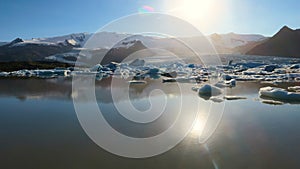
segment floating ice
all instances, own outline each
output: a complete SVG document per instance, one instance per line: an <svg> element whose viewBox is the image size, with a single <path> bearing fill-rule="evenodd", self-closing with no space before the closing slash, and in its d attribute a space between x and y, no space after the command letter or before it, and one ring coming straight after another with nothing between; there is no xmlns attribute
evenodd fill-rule
<svg viewBox="0 0 300 169"><path fill-rule="evenodd" d="M4 77L9 76L9 73L5 72L0 72L0 77Z"/></svg>
<svg viewBox="0 0 300 169"><path fill-rule="evenodd" d="M223 80L224 80L228 81L232 79L233 78L229 75L225 74L222 76Z"/></svg>
<svg viewBox="0 0 300 169"><path fill-rule="evenodd" d="M162 79L163 84L164 83L167 83L176 82L176 78L164 78L166 79Z"/></svg>
<svg viewBox="0 0 300 169"><path fill-rule="evenodd" d="M176 78L166 78L161 81L164 83L172 82L187 83L197 83L195 82L198 80L193 77L180 77Z"/></svg>
<svg viewBox="0 0 300 169"><path fill-rule="evenodd" d="M48 70L23 70L8 72L0 72L0 76L4 77L8 76L27 77L53 77L73 75L79 74L84 75L93 75L100 74L104 78L112 75L126 79L130 77L134 77L134 80L142 80L146 78L150 78L155 79L164 76L163 82L199 83L207 81L214 78L219 78L217 71L222 73L222 81L218 82L215 86L222 88L223 87L233 87L236 85L236 81L255 81L275 83L288 82L295 82L300 81L300 66L299 61L294 61L292 62L288 59L281 58L277 59L269 59L260 57L238 56L239 59L233 59L235 63L232 63L228 65L221 65L210 67L203 67L203 66L191 63L185 63L180 61L147 63L142 59L136 59L129 63L120 63L112 62L106 65L102 65L98 64L90 68L80 67L57 70L50 69Z"/></svg>
<svg viewBox="0 0 300 169"><path fill-rule="evenodd" d="M270 100L262 100L261 102L266 104L275 105L283 105L284 103L280 101Z"/></svg>
<svg viewBox="0 0 300 169"><path fill-rule="evenodd" d="M220 95L222 92L222 90L220 88L207 84L203 85L202 87L198 88L198 91L197 91L199 95L203 95L212 96Z"/></svg>
<svg viewBox="0 0 300 169"><path fill-rule="evenodd" d="M225 81L221 81L214 85L221 88L226 87L235 87L236 85L236 80L234 79L230 79L232 80Z"/></svg>
<svg viewBox="0 0 300 169"><path fill-rule="evenodd" d="M130 80L132 81L128 81L128 83L133 84L146 84L147 82L143 80Z"/></svg>
<svg viewBox="0 0 300 169"><path fill-rule="evenodd" d="M264 87L259 90L259 94L264 97L267 97L280 100L299 101L300 101L300 93L292 92L287 92L285 89L272 87Z"/></svg>
<svg viewBox="0 0 300 169"><path fill-rule="evenodd" d="M246 97L240 96L224 96L224 99L229 100L234 100L247 99Z"/></svg>
<svg viewBox="0 0 300 169"><path fill-rule="evenodd" d="M115 62L112 62L106 65L105 66L105 67L111 69L109 70L115 71L120 64Z"/></svg>
<svg viewBox="0 0 300 169"><path fill-rule="evenodd" d="M277 68L279 67L276 65L267 65L264 67L264 71L271 72L273 71Z"/></svg>
<svg viewBox="0 0 300 169"><path fill-rule="evenodd" d="M147 73L148 74L158 74L159 73L159 69L157 68L152 68L148 70Z"/></svg>
<svg viewBox="0 0 300 169"><path fill-rule="evenodd" d="M300 86L291 86L293 87L288 87L288 91L289 90L297 92L300 92Z"/></svg>
<svg viewBox="0 0 300 169"><path fill-rule="evenodd" d="M161 73L161 77L162 76L173 78L176 78L177 76L177 72L175 71L170 71L172 72L167 72Z"/></svg>
<svg viewBox="0 0 300 169"><path fill-rule="evenodd" d="M97 64L91 68L90 67L90 71L100 71L103 67L99 64Z"/></svg>
<svg viewBox="0 0 300 169"><path fill-rule="evenodd" d="M210 100L216 103L220 103L224 101L225 100L219 97L210 97Z"/></svg>
<svg viewBox="0 0 300 169"><path fill-rule="evenodd" d="M291 65L290 69L300 69L300 64L293 64L295 65Z"/></svg>
<svg viewBox="0 0 300 169"><path fill-rule="evenodd" d="M54 70L35 70L34 73L38 76L54 76Z"/></svg>

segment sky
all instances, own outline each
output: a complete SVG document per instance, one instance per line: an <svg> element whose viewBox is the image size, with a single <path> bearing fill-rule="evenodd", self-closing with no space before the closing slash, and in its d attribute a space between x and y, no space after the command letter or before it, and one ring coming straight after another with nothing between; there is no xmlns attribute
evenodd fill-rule
<svg viewBox="0 0 300 169"><path fill-rule="evenodd" d="M140 12L159 12L175 16L185 20L196 26L199 30L205 34L220 33L227 33L231 32L247 34L261 34L267 36L271 36L277 32L280 28L286 25L294 29L300 28L300 0L201 0L84 0L86 1L78 0L0 0L0 41L10 41L18 37L25 39L41 37L48 37L73 33L86 32L94 32L108 23L124 16Z"/></svg>

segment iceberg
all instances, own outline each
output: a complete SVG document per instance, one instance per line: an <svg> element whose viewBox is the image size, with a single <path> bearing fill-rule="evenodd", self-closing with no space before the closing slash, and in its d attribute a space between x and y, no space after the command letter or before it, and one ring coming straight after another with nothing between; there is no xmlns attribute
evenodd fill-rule
<svg viewBox="0 0 300 169"><path fill-rule="evenodd" d="M157 68L152 68L148 70L147 73L148 74L153 75L154 74L158 74L159 73L159 69Z"/></svg>
<svg viewBox="0 0 300 169"><path fill-rule="evenodd" d="M232 80L225 81L221 81L214 85L221 88L226 87L235 87L236 85L236 80L234 79L230 79Z"/></svg>
<svg viewBox="0 0 300 169"><path fill-rule="evenodd" d="M260 88L259 92L260 96L267 97L280 100L299 101L300 101L300 93L294 92L289 92L284 89L280 88L272 87L267 86L269 87L266 87Z"/></svg>
<svg viewBox="0 0 300 169"><path fill-rule="evenodd" d="M176 78L168 78L162 79L162 82L165 83L171 82L186 83L196 83L196 79L192 77L191 78L183 77L180 77Z"/></svg>
<svg viewBox="0 0 300 169"><path fill-rule="evenodd" d="M203 85L202 87L198 88L197 92L198 92L199 95L214 96L219 95L223 92L222 91L220 88L207 84Z"/></svg>
<svg viewBox="0 0 300 169"><path fill-rule="evenodd" d="M117 69L118 66L119 68L120 64L116 62L111 62L108 64L104 66L107 68L109 68L109 70L114 71Z"/></svg>
<svg viewBox="0 0 300 169"><path fill-rule="evenodd" d="M279 67L276 65L267 65L264 67L264 71L271 72L272 72L277 68Z"/></svg>
<svg viewBox="0 0 300 169"><path fill-rule="evenodd" d="M36 70L35 69L34 74L36 74L37 76L48 77L54 76L54 70L48 70L44 69L46 70Z"/></svg>
<svg viewBox="0 0 300 169"><path fill-rule="evenodd" d="M232 79L233 78L229 75L225 74L222 76L223 80L224 80L228 81Z"/></svg>
<svg viewBox="0 0 300 169"><path fill-rule="evenodd" d="M290 69L300 69L300 64L293 64L295 65L291 65Z"/></svg>
<svg viewBox="0 0 300 169"><path fill-rule="evenodd" d="M165 72L161 73L161 77L162 76L173 78L176 78L177 76L177 72L176 71L173 71L169 72Z"/></svg>
<svg viewBox="0 0 300 169"><path fill-rule="evenodd" d="M90 71L97 71L97 72L101 70L103 67L99 64L94 65L91 69L90 67Z"/></svg>
<svg viewBox="0 0 300 169"><path fill-rule="evenodd" d="M0 72L0 77L4 77L9 76L9 73L5 72Z"/></svg>

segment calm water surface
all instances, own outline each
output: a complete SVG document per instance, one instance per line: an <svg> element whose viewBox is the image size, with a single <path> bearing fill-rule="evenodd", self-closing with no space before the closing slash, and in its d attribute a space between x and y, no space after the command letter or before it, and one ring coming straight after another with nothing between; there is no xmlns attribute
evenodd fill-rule
<svg viewBox="0 0 300 169"><path fill-rule="evenodd" d="M75 113L72 100L72 79L24 79L10 78L8 79L0 79L0 158L0 168L11 169L20 168L24 169L41 168L49 169L72 168L92 168L109 168L113 169L120 168L179 168L231 169L250 168L261 169L270 168L274 169L285 168L299 168L300 138L300 105L289 103L277 106L264 104L259 101L258 91L260 87L269 85L250 82L244 83L240 82L237 87L227 90L227 94L246 96L245 100L226 101L224 115L216 131L205 144L199 144L196 136L192 133L172 150L155 157L143 159L132 159L120 157L109 153L97 146L84 132ZM114 110L111 97L109 97L110 87L109 79L104 79L96 84L96 93L99 106L104 110L104 115L107 120L115 129L132 136L139 137L151 136L163 131L168 125L159 120L154 124L147 126L128 125L126 121ZM130 88L130 98L137 109L144 110L149 107L149 102L145 99L151 91L159 86L164 90L168 97L176 98L178 94L177 88L172 84L162 83L159 79L147 83L147 85L135 85ZM200 102L204 105L202 110L207 110L208 101L204 100L191 90L191 84L185 84L184 95L192 98L196 102ZM118 89L121 93L118 102L126 102L122 96L122 89ZM176 111L175 100L172 108ZM286 87L286 83L281 86Z"/></svg>

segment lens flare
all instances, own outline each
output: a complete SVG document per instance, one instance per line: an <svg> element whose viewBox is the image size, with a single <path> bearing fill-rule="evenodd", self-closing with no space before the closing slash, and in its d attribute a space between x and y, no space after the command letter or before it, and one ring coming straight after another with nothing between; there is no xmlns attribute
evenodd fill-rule
<svg viewBox="0 0 300 169"><path fill-rule="evenodd" d="M138 11L140 12L138 13L145 13L154 12L155 11L153 7L145 5L143 6L141 8L140 7Z"/></svg>

